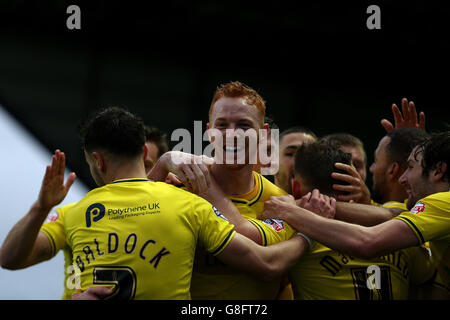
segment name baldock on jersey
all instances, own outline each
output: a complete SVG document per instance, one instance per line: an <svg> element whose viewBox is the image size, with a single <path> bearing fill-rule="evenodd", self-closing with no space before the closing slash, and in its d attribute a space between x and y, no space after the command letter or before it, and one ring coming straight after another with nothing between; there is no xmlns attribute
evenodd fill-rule
<svg viewBox="0 0 450 320"><path fill-rule="evenodd" d="M68 211L65 218L65 227L67 243L72 249L74 266L79 270L81 281L81 290L97 285L121 288L114 293L116 298L127 299L190 299L190 283L197 242L211 254L216 255L222 251L233 237L235 228L209 203L196 195L167 184L143 179L126 179L115 181L102 187L94 189Z"/></svg>

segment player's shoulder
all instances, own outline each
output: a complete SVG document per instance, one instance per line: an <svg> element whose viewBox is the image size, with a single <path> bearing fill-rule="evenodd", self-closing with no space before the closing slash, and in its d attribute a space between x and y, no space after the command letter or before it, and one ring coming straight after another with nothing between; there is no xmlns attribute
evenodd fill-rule
<svg viewBox="0 0 450 320"><path fill-rule="evenodd" d="M284 190L277 186L262 175L261 174L254 171L254 176L255 174L256 179L259 179L261 186L263 190L263 194L265 197L276 196L282 196L287 194Z"/></svg>
<svg viewBox="0 0 450 320"><path fill-rule="evenodd" d="M450 209L450 190L448 191L435 193L427 196L419 200L410 211L412 213L420 213L425 211L427 212L431 210L436 213L441 211L447 213Z"/></svg>
<svg viewBox="0 0 450 320"><path fill-rule="evenodd" d="M434 193L423 198L419 201L426 202L432 202L447 203L448 206L450 206L450 189L446 191Z"/></svg>
<svg viewBox="0 0 450 320"><path fill-rule="evenodd" d="M71 209L72 208L77 204L77 202L73 202L73 203L66 204L57 208L56 211L61 212L59 213L64 213Z"/></svg>

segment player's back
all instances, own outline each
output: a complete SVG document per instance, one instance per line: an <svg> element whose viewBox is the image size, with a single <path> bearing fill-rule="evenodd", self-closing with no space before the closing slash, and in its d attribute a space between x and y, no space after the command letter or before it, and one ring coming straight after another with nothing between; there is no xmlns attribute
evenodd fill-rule
<svg viewBox="0 0 450 320"><path fill-rule="evenodd" d="M66 215L65 226L67 240L73 251L73 261L81 272L81 289L85 290L92 285L119 285L118 298L129 299L190 299L189 290L194 256L197 240L213 252L222 248L232 233L233 226L215 214L210 204L197 196L164 183L149 181L141 178L131 180L119 180L91 191Z"/></svg>
<svg viewBox="0 0 450 320"><path fill-rule="evenodd" d="M408 299L411 286L422 284L431 279L435 271L426 249L419 247L413 247L401 250L373 259L361 259L332 250L319 243L315 242L310 251L300 259L298 263L289 272L293 287L295 299L306 300L399 300Z"/></svg>

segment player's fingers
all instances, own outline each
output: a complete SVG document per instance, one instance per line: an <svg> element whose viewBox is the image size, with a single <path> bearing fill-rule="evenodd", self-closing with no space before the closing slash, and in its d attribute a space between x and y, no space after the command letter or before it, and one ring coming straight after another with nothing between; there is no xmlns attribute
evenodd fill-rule
<svg viewBox="0 0 450 320"><path fill-rule="evenodd" d="M330 200L329 201L329 197L326 195L322 195L322 200L324 204L328 205Z"/></svg>
<svg viewBox="0 0 450 320"><path fill-rule="evenodd" d="M425 116L424 112L420 112L419 117L419 129L426 131L425 130Z"/></svg>
<svg viewBox="0 0 450 320"><path fill-rule="evenodd" d="M65 154L59 150L57 150L58 166L57 170L58 182L61 184L63 184L64 180L65 164Z"/></svg>
<svg viewBox="0 0 450 320"><path fill-rule="evenodd" d="M344 174L333 172L331 175L332 178L338 180L349 183L353 185L359 185L359 178L346 174Z"/></svg>
<svg viewBox="0 0 450 320"><path fill-rule="evenodd" d="M212 182L211 180L211 176L209 171L208 166L203 163L199 165L199 167L203 174L205 178L207 188L211 187Z"/></svg>
<svg viewBox="0 0 450 320"><path fill-rule="evenodd" d="M318 189L314 189L312 192L310 200L310 203L313 205L317 205L320 201L320 193Z"/></svg>
<svg viewBox="0 0 450 320"><path fill-rule="evenodd" d="M402 114L396 104L393 104L392 106L392 110L394 118L394 124L396 125L404 120Z"/></svg>
<svg viewBox="0 0 450 320"><path fill-rule="evenodd" d="M381 124L386 131L387 132L389 132L393 130L394 128L392 124L389 120L385 119L382 119L381 122Z"/></svg>
<svg viewBox="0 0 450 320"><path fill-rule="evenodd" d="M50 180L51 172L51 166L49 165L47 165L46 168L42 182L42 186L45 187L49 181Z"/></svg>
<svg viewBox="0 0 450 320"><path fill-rule="evenodd" d="M410 120L412 124L416 125L417 123L418 118L417 117L417 113L415 105L413 101L410 101L409 104L409 106Z"/></svg>
<svg viewBox="0 0 450 320"><path fill-rule="evenodd" d="M335 165L336 168L342 170L346 171L346 172L355 177L359 177L359 173L357 171L354 167L355 166L345 164L343 163L336 162Z"/></svg>
<svg viewBox="0 0 450 320"><path fill-rule="evenodd" d="M186 178L188 183L192 189L192 190L194 193L198 193L199 189L198 184L198 180L196 180L194 174L191 169L188 165L182 165L182 171L184 174Z"/></svg>
<svg viewBox="0 0 450 320"><path fill-rule="evenodd" d="M361 190L361 188L351 185L343 185L333 184L333 190L344 192L354 193L358 192L358 194Z"/></svg>
<svg viewBox="0 0 450 320"><path fill-rule="evenodd" d="M68 177L64 187L65 191L66 194L69 190L71 186L72 186L76 179L76 175L73 171L72 173L70 173Z"/></svg>
<svg viewBox="0 0 450 320"><path fill-rule="evenodd" d="M333 208L337 207L336 206L336 202L337 202L335 198L334 197L330 197L330 206Z"/></svg>
<svg viewBox="0 0 450 320"><path fill-rule="evenodd" d="M53 154L52 157L51 166L50 164L51 170L51 171L52 176L55 172L57 167L57 162L58 162L56 154Z"/></svg>
<svg viewBox="0 0 450 320"><path fill-rule="evenodd" d="M98 286L94 287L89 287L86 291L79 293L77 293L72 296L72 300L99 300L107 298L107 297L113 293L113 290L106 287Z"/></svg>
<svg viewBox="0 0 450 320"><path fill-rule="evenodd" d="M174 174L170 172L169 172L165 180L166 183L171 184L177 186L178 186L184 183Z"/></svg>
<svg viewBox="0 0 450 320"><path fill-rule="evenodd" d="M189 182L186 176L181 168L180 168L177 173L177 176L183 185L187 187L188 189L192 190L191 184Z"/></svg>
<svg viewBox="0 0 450 320"><path fill-rule="evenodd" d="M206 191L208 186L207 187L206 177L205 177L203 172L197 164L193 164L191 167L191 169L195 176L194 178L197 182L198 191L201 193L205 192Z"/></svg>
<svg viewBox="0 0 450 320"><path fill-rule="evenodd" d="M405 121L409 121L410 119L409 109L408 100L405 98L403 98L401 103L402 107L402 110L403 118Z"/></svg>
<svg viewBox="0 0 450 320"><path fill-rule="evenodd" d="M214 158L209 157L205 155L201 155L202 163L207 166L209 166L215 163L215 162Z"/></svg>
<svg viewBox="0 0 450 320"><path fill-rule="evenodd" d="M296 201L298 206L303 207L305 206L308 201L309 203L309 200L311 196L311 192L308 192L308 193Z"/></svg>

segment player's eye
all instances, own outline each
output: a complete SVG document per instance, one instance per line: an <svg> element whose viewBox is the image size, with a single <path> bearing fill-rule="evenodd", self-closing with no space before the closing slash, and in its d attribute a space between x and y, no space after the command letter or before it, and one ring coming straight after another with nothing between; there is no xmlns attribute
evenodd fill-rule
<svg viewBox="0 0 450 320"><path fill-rule="evenodd" d="M293 157L295 153L293 152L287 152L289 153L285 153L285 156L289 157Z"/></svg>

